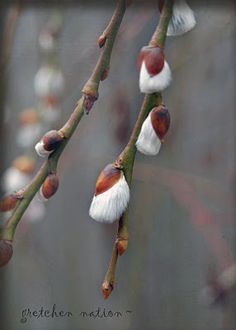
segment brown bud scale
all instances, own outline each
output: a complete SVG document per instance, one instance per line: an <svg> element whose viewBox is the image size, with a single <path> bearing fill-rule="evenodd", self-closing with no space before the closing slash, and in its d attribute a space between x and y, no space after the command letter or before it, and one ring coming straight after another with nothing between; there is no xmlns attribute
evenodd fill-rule
<svg viewBox="0 0 236 330"><path fill-rule="evenodd" d="M12 194L7 196L6 196L1 199L0 202L0 212L6 212L14 209L18 200L17 196Z"/></svg>
<svg viewBox="0 0 236 330"><path fill-rule="evenodd" d="M45 180L42 186L41 187L40 191L43 196L45 199L49 199L51 197L55 194L57 190L59 185L59 181L57 176L54 174L49 174Z"/></svg>
<svg viewBox="0 0 236 330"><path fill-rule="evenodd" d="M116 168L113 164L108 164L102 171L98 177L97 179L95 191L95 195L98 195L104 192L110 188L115 184L117 183L121 176L122 175L123 175L120 169Z"/></svg>
<svg viewBox="0 0 236 330"><path fill-rule="evenodd" d="M169 128L170 124L170 117L168 109L162 105L160 105L152 110L151 115L151 120L153 128L160 139L163 139L167 132Z"/></svg>
<svg viewBox="0 0 236 330"><path fill-rule="evenodd" d="M102 48L103 47L106 41L106 35L103 34L98 38L97 43L100 48Z"/></svg>
<svg viewBox="0 0 236 330"><path fill-rule="evenodd" d="M137 63L139 71L141 68L141 66L144 60L148 73L152 76L153 76L161 72L164 66L165 57L164 56L163 49L159 47L148 46L144 46L141 50L139 54Z"/></svg>
<svg viewBox="0 0 236 330"><path fill-rule="evenodd" d="M42 139L44 147L45 150L50 151L55 150L59 145L62 141L64 137L62 133L59 131L55 130L51 130L44 135Z"/></svg>

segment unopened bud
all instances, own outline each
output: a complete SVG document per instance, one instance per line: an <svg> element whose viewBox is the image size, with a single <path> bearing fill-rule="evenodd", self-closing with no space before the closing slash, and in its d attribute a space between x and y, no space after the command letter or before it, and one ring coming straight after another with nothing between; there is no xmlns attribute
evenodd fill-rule
<svg viewBox="0 0 236 330"><path fill-rule="evenodd" d="M152 110L151 115L151 120L153 128L155 131L158 137L162 140L166 134L169 128L170 124L170 115L168 110L165 106L161 105Z"/></svg>
<svg viewBox="0 0 236 330"><path fill-rule="evenodd" d="M104 45L106 41L106 37L107 39L106 35L102 34L97 40L97 43L100 48L102 48Z"/></svg>
<svg viewBox="0 0 236 330"><path fill-rule="evenodd" d="M54 151L60 144L64 138L64 136L62 132L54 130L52 130L45 134L41 140L36 144L35 149L38 155L42 157L44 157L48 155Z"/></svg>
<svg viewBox="0 0 236 330"><path fill-rule="evenodd" d="M6 196L1 199L0 202L0 212L6 212L14 209L18 200L19 200L17 196L18 195L12 194L7 196Z"/></svg>
<svg viewBox="0 0 236 330"><path fill-rule="evenodd" d="M120 256L124 254L123 253L127 250L128 244L128 239L118 238L116 242L116 245L118 253Z"/></svg>
<svg viewBox="0 0 236 330"><path fill-rule="evenodd" d="M12 256L13 252L12 241L1 239L0 242L0 267L1 267L7 264L10 260Z"/></svg>
<svg viewBox="0 0 236 330"><path fill-rule="evenodd" d="M59 184L59 180L56 174L49 174L42 185L40 189L40 195L43 200L46 201L55 194L58 188Z"/></svg>
<svg viewBox="0 0 236 330"><path fill-rule="evenodd" d="M104 300L105 299L107 299L110 295L113 289L113 285L109 282L108 281L104 281L102 284L101 288Z"/></svg>
<svg viewBox="0 0 236 330"><path fill-rule="evenodd" d="M83 104L84 112L87 114L89 114L90 111L93 106L94 103L97 99L97 97L86 94L84 94Z"/></svg>

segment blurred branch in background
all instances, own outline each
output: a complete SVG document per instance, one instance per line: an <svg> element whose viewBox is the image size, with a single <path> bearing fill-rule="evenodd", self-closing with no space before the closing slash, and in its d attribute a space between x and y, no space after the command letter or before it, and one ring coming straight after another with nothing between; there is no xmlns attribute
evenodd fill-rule
<svg viewBox="0 0 236 330"><path fill-rule="evenodd" d="M7 87L6 86L6 67L10 56L12 43L13 43L15 32L18 20L20 14L21 8L20 2L13 3L8 9L4 8L3 4L0 4L0 23L1 27L0 32L0 142L1 140L0 147L0 154L3 155L4 153L4 136L2 124L3 124L3 119L4 111L3 111L5 103L5 95ZM0 175L1 177L3 163L1 160L0 171Z"/></svg>
<svg viewBox="0 0 236 330"><path fill-rule="evenodd" d="M17 2L5 7L1 1L0 6L0 181L2 177L2 173L4 166L4 155L6 146L5 142L4 125L4 110L6 97L7 85L7 64L8 64L11 52L11 49L13 42L17 25L21 10L20 2ZM0 279L1 302L0 303L0 315L1 323L5 325L6 317L6 313L5 306L2 299L7 292L6 281L6 276L5 272L1 272ZM0 184L0 199L2 195L2 188Z"/></svg>

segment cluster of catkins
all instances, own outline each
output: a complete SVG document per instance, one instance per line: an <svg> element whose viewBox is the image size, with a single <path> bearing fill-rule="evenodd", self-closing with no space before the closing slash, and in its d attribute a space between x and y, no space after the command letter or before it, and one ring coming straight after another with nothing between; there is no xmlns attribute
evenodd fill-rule
<svg viewBox="0 0 236 330"><path fill-rule="evenodd" d="M112 223L120 218L128 206L130 195L129 187L121 167L115 163L107 165L102 171L99 176L96 183L95 193L89 211L90 216L96 221L104 223ZM139 86L142 93L150 94L163 91L171 83L171 70L165 58L163 47L146 46L141 49L138 59L139 79ZM170 116L167 108L163 104L153 108L144 122L137 140L136 145L138 151L146 155L156 155L159 151L164 137L168 130L170 123ZM196 24L194 13L184 0L175 0L173 8L172 16L169 23L167 33L168 36L174 36L181 35L191 30ZM162 9L162 4L160 4L160 12Z"/></svg>
<svg viewBox="0 0 236 330"><path fill-rule="evenodd" d="M130 190L120 163L114 163L106 166L100 174L96 183L95 193L90 207L89 214L95 221L106 223L112 223L120 218L128 206L130 195ZM139 85L141 93L150 94L163 91L171 82L171 72L168 64L165 59L163 48L150 46L146 46L141 49L138 59L138 65L140 74ZM57 116L59 102L64 86L63 76L57 64L49 62L39 70L35 78L35 91L40 100L40 105L44 110L44 114L49 122L53 122ZM156 155L159 151L164 137L169 128L170 118L167 108L162 104L152 109L143 124L136 143L137 150L147 155ZM5 212L12 211L22 197L21 188L28 184L30 180L30 174L34 167L34 161L26 156L22 156L13 162L12 166L8 169L3 177L4 186L6 191L18 191L4 197L0 202L0 211ZM192 29L195 25L194 14L184 0L175 0L172 16L169 23L167 35L180 35ZM39 114L32 109L21 114L20 124L23 128L18 135L18 143L25 147L30 146L37 139L40 132ZM58 148L65 138L61 131L51 130L42 137L35 147L37 154L42 157L48 157ZM50 55L55 51L57 31L54 25L49 24L40 36L39 43L43 52ZM40 189L41 200L47 200L54 195L58 188L59 182L56 173L48 173ZM12 241L0 240L0 252L1 256L0 267L10 260L12 253Z"/></svg>
<svg viewBox="0 0 236 330"><path fill-rule="evenodd" d="M58 45L57 47L59 33L61 26L61 15L55 12L44 27L39 36L39 48L43 58L43 62L35 76L34 83L34 88L38 101L37 106L25 109L19 113L18 122L19 123L16 134L16 142L21 150L21 155L14 159L10 167L4 172L2 180L2 185L6 195L0 203L0 211L4 211L6 220L10 217L7 211L11 211L19 197L17 193L21 188L26 186L31 180L36 164L36 158L32 151L33 147L42 134L44 129L50 128L60 117L60 106L64 88L64 77L58 65ZM45 213L45 206L39 199L45 199L41 191L39 196L33 200L26 212L25 217L31 221L43 220Z"/></svg>

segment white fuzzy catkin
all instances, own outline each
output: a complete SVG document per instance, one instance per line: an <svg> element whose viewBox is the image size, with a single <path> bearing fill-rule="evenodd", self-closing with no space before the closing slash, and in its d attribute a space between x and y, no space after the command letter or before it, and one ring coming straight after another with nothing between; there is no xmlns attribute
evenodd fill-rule
<svg viewBox="0 0 236 330"><path fill-rule="evenodd" d="M192 10L184 0L175 0L173 8L173 11L172 16L169 23L167 33L168 36L176 36L181 35L193 29L196 24L196 22L194 14Z"/></svg>
<svg viewBox="0 0 236 330"><path fill-rule="evenodd" d="M141 131L138 137L136 144L138 151L146 155L157 155L159 151L161 146L161 142L154 129L152 125L151 118L151 111L148 116L144 122L142 126Z"/></svg>
<svg viewBox="0 0 236 330"><path fill-rule="evenodd" d="M41 98L45 98L49 96L60 97L64 89L64 79L62 74L60 70L49 66L42 66L44 67L40 68L35 77L34 83L35 91L36 95Z"/></svg>
<svg viewBox="0 0 236 330"><path fill-rule="evenodd" d="M148 72L146 67L145 60L142 62L139 79L139 84L140 90L142 93L146 93L150 94L156 92L162 91L163 90L170 84L172 77L170 68L167 62L165 60L163 68L161 72L153 76L151 76Z"/></svg>
<svg viewBox="0 0 236 330"><path fill-rule="evenodd" d="M50 124L56 122L60 117L61 113L61 109L57 106L44 106L42 109L42 116L45 121Z"/></svg>
<svg viewBox="0 0 236 330"><path fill-rule="evenodd" d="M3 186L3 188L7 193L10 192L16 191L22 188L27 185L30 181L30 177L29 175L22 172L13 166L11 167L10 167L4 172L2 180Z"/></svg>
<svg viewBox="0 0 236 330"><path fill-rule="evenodd" d="M21 147L25 148L29 147L34 143L37 141L40 136L42 131L42 127L41 123L36 123L29 125L25 125L21 127L20 128L17 134L17 144Z"/></svg>
<svg viewBox="0 0 236 330"><path fill-rule="evenodd" d="M36 153L41 157L45 158L47 156L54 151L52 149L51 151L45 150L43 141L39 141L35 146Z"/></svg>
<svg viewBox="0 0 236 330"><path fill-rule="evenodd" d="M122 174L121 178L110 188L104 192L93 197L93 199L90 207L89 214L93 219L99 222L106 223L112 223L120 218L124 212L128 204L130 196L129 186L128 185L123 174Z"/></svg>

